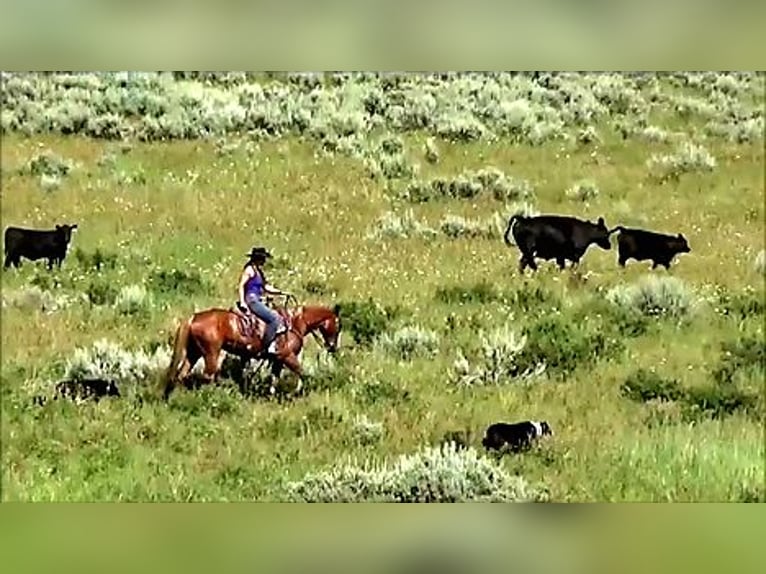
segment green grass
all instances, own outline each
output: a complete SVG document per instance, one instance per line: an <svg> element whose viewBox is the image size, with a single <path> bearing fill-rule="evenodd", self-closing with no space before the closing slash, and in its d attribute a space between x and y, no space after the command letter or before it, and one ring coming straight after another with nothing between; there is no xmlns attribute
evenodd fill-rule
<svg viewBox="0 0 766 574"><path fill-rule="evenodd" d="M421 161L420 177L447 176L491 166L534 184L537 211L606 219L607 225L639 225L670 233L684 232L693 251L678 257L669 273L704 301L685 323L649 316L644 327L628 336L609 326L617 319L602 299L611 287L630 284L650 273L648 262L617 268L617 252L591 247L577 273L544 262L535 277L518 275L518 252L498 239L366 239L367 233L384 212L408 210L435 229L445 213L484 219L503 207L491 197L410 204L393 201L383 182L371 179L362 163L350 158L317 156L315 144L293 137L259 142L259 152L216 155L214 142L133 143L115 168L98 166L98 159L115 145L76 136L3 134L2 224L48 228L59 222L79 223L64 267L51 273L25 260L22 269L2 273L3 297L37 282L56 295L77 296L100 282L116 288L141 283L153 297L140 313L122 314L112 306L79 300L49 314L23 304L2 308L2 414L3 500L152 500L175 501L268 500L278 498L285 482L335 464L340 457L383 460L438 441L447 430L472 429L477 444L484 427L498 420L545 419L556 435L532 453L501 461L506 468L548 488L554 501L710 501L764 499L763 369L744 370L732 384L759 397L759 411L712 418L673 412L657 419L657 405L629 400L619 392L623 381L638 368L653 369L686 387L713 386L723 344L751 335L763 340L764 277L755 270L755 257L764 247L764 146L711 139L703 143L719 162L714 172L685 174L678 183L656 184L647 178L646 160L675 146L619 137L605 126L597 126L604 141L595 148L548 142L536 147L483 142L455 144L439 141L439 162L432 166L422 160L422 133L403 136L407 152ZM130 349L168 343L176 322L193 310L233 304L243 257L253 244L265 244L277 257L270 279L307 302L368 301L398 309L386 325L386 332L413 325L439 334L435 356L389 352L386 346L357 344L348 336L341 354L345 375L291 403L242 396L233 384L176 393L167 405L151 397L148 388L130 392L127 398L86 405L58 401L35 407L31 398L62 376L64 364L74 351L105 337ZM575 326L566 368L529 382L457 389L448 380L459 349L475 359L482 332L508 324L521 333L548 319ZM51 193L40 189L37 177L12 173L42 147L81 164ZM355 439L354 416L361 414L384 425L380 440L364 444ZM601 193L583 203L566 198L565 190L582 178L593 181ZM623 342L611 350L584 348L581 332ZM713 294L717 291L756 302L727 313ZM87 257L75 258L74 249L117 258L97 271ZM141 169L144 180L119 184L115 171ZM669 111L662 128L687 131ZM307 355L320 352L309 341ZM539 346L557 348L558 339Z"/></svg>

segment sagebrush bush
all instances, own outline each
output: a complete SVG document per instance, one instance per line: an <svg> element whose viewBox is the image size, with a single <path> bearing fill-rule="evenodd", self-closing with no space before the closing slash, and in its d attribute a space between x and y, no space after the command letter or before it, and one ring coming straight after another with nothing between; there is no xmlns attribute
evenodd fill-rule
<svg viewBox="0 0 766 574"><path fill-rule="evenodd" d="M78 74L77 85L72 87L68 74L4 73L0 85L4 103L0 123L3 132L80 134L110 140L133 138L145 141L221 137L242 133L254 138L277 138L292 134L309 137L335 154L344 139L363 137L379 127L385 132L423 131L451 141L501 140L534 146L556 139L570 138L568 128L576 128L581 141L592 141L597 121L616 118L639 129L644 127L652 104L667 102L681 118L696 116L708 120L722 117L758 138L757 129L743 127L763 117L747 97L759 93L746 86L760 85L754 76L745 81L734 75L722 75L723 81L711 78L693 84L696 95L677 95L658 82L659 75L631 76L616 74L549 74L547 80L534 80L528 73L390 74L352 74L323 81L314 76L270 75L263 80L254 75L240 74L230 81L211 80L209 76L162 72L126 75L111 73Z"/></svg>
<svg viewBox="0 0 766 574"><path fill-rule="evenodd" d="M74 169L76 164L72 161L61 157L50 150L46 150L35 155L27 161L19 171L23 174L36 176L60 183L60 179L68 175Z"/></svg>
<svg viewBox="0 0 766 574"><path fill-rule="evenodd" d="M426 139L424 146L424 158L428 163L433 165L438 163L440 157L438 147L435 142L433 138L430 137Z"/></svg>
<svg viewBox="0 0 766 574"><path fill-rule="evenodd" d="M434 200L450 198L457 199L473 199L481 195L487 195L498 201L510 202L515 201L524 201L533 199L535 194L534 189L527 180L510 177L497 168L490 167L479 170L466 170L451 178L437 177L427 180L418 179L411 182L405 187L401 194L402 198L413 203L422 203Z"/></svg>
<svg viewBox="0 0 766 574"><path fill-rule="evenodd" d="M391 354L402 360L408 360L418 357L427 357L435 355L438 351L439 345L439 336L434 332L416 325L405 326L389 333L384 333L379 336L376 342L380 349L387 353Z"/></svg>
<svg viewBox="0 0 766 574"><path fill-rule="evenodd" d="M543 316L532 324L525 327L522 332L526 338L526 344L519 357L519 363L525 368L529 369L544 363L549 374L566 375L572 372L581 365L590 364L601 358L609 358L622 349L623 343L621 338L613 336L600 325L593 326L586 321L574 322L570 314L553 313Z"/></svg>
<svg viewBox="0 0 766 574"><path fill-rule="evenodd" d="M370 173L373 177L385 180L409 180L415 177L419 170L419 166L411 161L402 153L391 154L381 153L367 159L366 164Z"/></svg>
<svg viewBox="0 0 766 574"><path fill-rule="evenodd" d="M378 464L353 460L334 465L330 470L309 473L300 480L287 483L284 492L284 500L299 502L424 502L430 503L447 502L530 502L547 500L547 494L542 487L530 485L523 477L511 475L491 460L482 456L473 448L457 450L453 445L445 445L439 448L425 447L412 454L401 455L389 463Z"/></svg>
<svg viewBox="0 0 766 574"><path fill-rule="evenodd" d="M158 347L152 355L140 350L132 351L106 339L100 339L87 348L76 348L72 356L65 361L64 378L77 380L89 378L99 378L110 379L125 383L141 383L162 372L167 369L171 356L170 348L164 346Z"/></svg>
<svg viewBox="0 0 766 574"><path fill-rule="evenodd" d="M447 214L442 219L440 223L439 228L444 235L451 239L468 238L477 238L492 239L498 237L499 233L496 222L494 217L485 220L475 219L470 219L460 216L451 214Z"/></svg>
<svg viewBox="0 0 766 574"><path fill-rule="evenodd" d="M717 160L702 146L686 141L676 148L673 154L653 154L647 161L650 177L660 182L673 181L679 180L682 175L694 172L712 172L717 166Z"/></svg>
<svg viewBox="0 0 766 574"><path fill-rule="evenodd" d="M683 319L693 314L696 309L696 299L692 292L682 280L674 277L652 276L642 278L632 285L624 286L616 286L609 290L606 295L608 301L623 308L634 309L648 316L656 316Z"/></svg>
<svg viewBox="0 0 766 574"><path fill-rule="evenodd" d="M434 296L437 301L447 304L486 303L498 300L501 295L493 284L483 280L471 285L462 285L442 286L437 288Z"/></svg>
<svg viewBox="0 0 766 574"><path fill-rule="evenodd" d="M137 284L133 284L122 287L117 294L114 303L115 308L120 314L127 315L136 315L145 313L152 307L152 299L150 294L143 285Z"/></svg>
<svg viewBox="0 0 766 574"><path fill-rule="evenodd" d="M657 126L650 125L641 130L640 134L642 138L648 141L658 143L665 143L669 142L671 137L669 133L665 130Z"/></svg>
<svg viewBox="0 0 766 574"><path fill-rule="evenodd" d="M598 197L600 192L597 185L591 180L583 180L575 183L565 191L565 197L570 200L584 202L589 201Z"/></svg>
<svg viewBox="0 0 766 574"><path fill-rule="evenodd" d="M503 327L482 335L480 339L481 345L479 359L474 365L461 352L453 365L450 375L450 383L460 386L495 385L532 379L543 374L546 369L546 364L542 361L534 364L526 358L523 353L527 344L527 337L517 333L507 325Z"/></svg>
<svg viewBox="0 0 766 574"><path fill-rule="evenodd" d="M39 179L39 183L40 187L43 191L49 192L54 191L60 187L61 187L62 181L61 176L54 175L42 174Z"/></svg>
<svg viewBox="0 0 766 574"><path fill-rule="evenodd" d="M339 302L341 315L343 319L343 330L349 332L358 344L369 345L380 335L385 331L396 314L394 309L382 306L371 298L365 301L343 301Z"/></svg>
<svg viewBox="0 0 766 574"><path fill-rule="evenodd" d="M439 233L427 225L417 220L412 210L408 210L401 214L388 211L378 218L366 236L370 239L399 238L433 238Z"/></svg>
<svg viewBox="0 0 766 574"><path fill-rule="evenodd" d="M601 142L601 140L596 129L592 126L588 126L578 131L576 139L579 144L586 145L593 143Z"/></svg>
<svg viewBox="0 0 766 574"><path fill-rule="evenodd" d="M351 424L352 437L355 442L361 445L366 446L378 443L382 438L384 434L384 428L382 422L373 421L368 418L366 414L362 414L354 417Z"/></svg>
<svg viewBox="0 0 766 574"><path fill-rule="evenodd" d="M577 321L584 321L591 317L596 318L600 323L604 332L609 332L621 337L636 337L646 334L651 327L651 319L636 308L629 306L622 306L613 304L598 295L585 302L574 314L573 319Z"/></svg>
<svg viewBox="0 0 766 574"><path fill-rule="evenodd" d="M31 286L12 291L5 291L2 295L2 303L4 307L9 307L19 309L26 311L40 311L46 313L50 313L67 308L74 303L75 298L62 293L57 294L36 285Z"/></svg>

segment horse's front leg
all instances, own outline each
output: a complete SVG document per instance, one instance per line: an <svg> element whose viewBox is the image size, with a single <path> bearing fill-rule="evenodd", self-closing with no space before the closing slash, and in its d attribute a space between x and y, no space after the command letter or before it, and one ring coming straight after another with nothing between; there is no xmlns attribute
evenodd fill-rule
<svg viewBox="0 0 766 574"><path fill-rule="evenodd" d="M275 360L271 366L271 370L269 378L269 391L270 395L274 395L276 391L276 382L281 375L284 364L279 360Z"/></svg>
<svg viewBox="0 0 766 574"><path fill-rule="evenodd" d="M292 372L296 374L298 378L298 382L296 386L295 394L299 394L302 389L303 383L303 373L301 365L296 355L291 353L291 354L287 356L282 359L282 363L289 368Z"/></svg>

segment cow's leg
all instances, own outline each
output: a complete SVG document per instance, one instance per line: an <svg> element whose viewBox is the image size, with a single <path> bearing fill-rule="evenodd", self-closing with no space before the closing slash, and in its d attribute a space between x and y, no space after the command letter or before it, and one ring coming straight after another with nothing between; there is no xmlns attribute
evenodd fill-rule
<svg viewBox="0 0 766 574"><path fill-rule="evenodd" d="M519 272L523 274L527 266L527 262L526 257L523 253L519 261Z"/></svg>
<svg viewBox="0 0 766 574"><path fill-rule="evenodd" d="M9 268L12 262L12 259L10 255L6 254L6 256L4 262L4 267L5 269Z"/></svg>
<svg viewBox="0 0 766 574"><path fill-rule="evenodd" d="M535 261L534 251L530 246L525 246L520 248L522 255L521 264L529 267L534 271L538 270L537 269L537 265ZM522 267L521 269L522 273L525 267Z"/></svg>
<svg viewBox="0 0 766 574"><path fill-rule="evenodd" d="M556 259L557 264L560 270L564 270L565 269L566 261L565 257L559 255Z"/></svg>
<svg viewBox="0 0 766 574"><path fill-rule="evenodd" d="M660 263L656 260L652 260L652 264L653 262L651 269L653 270L657 268L659 264Z"/></svg>
<svg viewBox="0 0 766 574"><path fill-rule="evenodd" d="M47 263L47 268L48 270L52 270L54 258L48 258Z"/></svg>

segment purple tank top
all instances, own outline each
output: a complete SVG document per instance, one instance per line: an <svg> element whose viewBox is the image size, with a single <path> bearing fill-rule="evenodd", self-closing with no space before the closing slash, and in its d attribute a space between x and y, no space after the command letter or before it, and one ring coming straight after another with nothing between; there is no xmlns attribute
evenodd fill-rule
<svg viewBox="0 0 766 574"><path fill-rule="evenodd" d="M264 291L264 280L260 272L256 268L255 275L249 278L245 284L245 295L255 295L259 300L262 296Z"/></svg>

